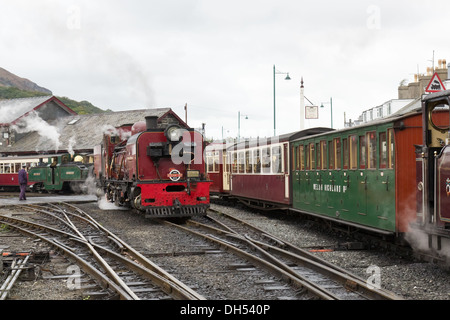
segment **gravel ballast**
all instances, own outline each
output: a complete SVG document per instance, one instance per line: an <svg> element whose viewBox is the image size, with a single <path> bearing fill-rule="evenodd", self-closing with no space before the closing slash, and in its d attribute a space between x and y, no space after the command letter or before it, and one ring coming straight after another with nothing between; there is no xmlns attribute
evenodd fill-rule
<svg viewBox="0 0 450 320"><path fill-rule="evenodd" d="M172 262L171 271L177 277L197 290L202 287L205 297L213 300L258 299L258 292L247 294L232 282L238 280L225 278L224 265L218 254L215 272L210 272L202 266L201 256L183 256L176 259L163 257L157 258L154 254L183 251L183 246L196 241L192 236L186 238L181 231L171 229L167 226L124 210L110 210L115 207L100 209L97 203L77 204L105 227L142 252L152 255L151 259L166 266ZM371 250L336 250L314 253L364 279L378 281L382 288L391 291L406 300L450 300L450 273L432 264L404 258L380 249ZM343 236L317 229L316 224L306 219L272 213L263 214L241 207L230 207L214 204L210 206L219 211L236 215L286 241L305 248L331 248L337 244L350 240ZM74 300L89 299L80 291L67 290L67 279L57 280L46 280L36 276L35 280L17 282L10 294L10 299L37 300ZM43 243L27 237L0 237L0 244L12 251L16 250L53 251ZM48 263L39 267L59 274L64 273L70 264L55 252ZM184 237L183 243L179 241Z"/></svg>

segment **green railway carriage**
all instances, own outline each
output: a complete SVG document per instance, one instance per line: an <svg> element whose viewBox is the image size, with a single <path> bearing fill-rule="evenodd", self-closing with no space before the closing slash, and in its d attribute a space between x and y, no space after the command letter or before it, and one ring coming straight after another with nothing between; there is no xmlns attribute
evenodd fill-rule
<svg viewBox="0 0 450 320"><path fill-rule="evenodd" d="M292 210L307 213L378 233L392 235L405 231L407 222L412 217L407 202L413 202L415 182L414 163L414 143L420 142L420 127L413 124L420 124L420 114L411 114L379 121L368 124L317 135L292 141L291 146L292 192ZM412 125L404 125L414 121Z"/></svg>
<svg viewBox="0 0 450 320"><path fill-rule="evenodd" d="M32 186L33 191L46 191L50 192L65 191L80 191L79 189L85 182L89 175L90 169L93 165L85 164L85 159L83 157L79 157L78 161L72 161L72 158L70 154L60 154L56 155L48 155L48 163L40 163L36 166L31 168L28 173L30 182L34 183Z"/></svg>

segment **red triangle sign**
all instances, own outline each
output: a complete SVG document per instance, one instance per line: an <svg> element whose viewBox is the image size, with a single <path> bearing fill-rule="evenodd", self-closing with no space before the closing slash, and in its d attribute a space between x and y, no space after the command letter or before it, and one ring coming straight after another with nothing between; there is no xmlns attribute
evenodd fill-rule
<svg viewBox="0 0 450 320"><path fill-rule="evenodd" d="M425 90L427 92L438 92L446 90L446 89L438 74L436 73L434 73L434 74Z"/></svg>

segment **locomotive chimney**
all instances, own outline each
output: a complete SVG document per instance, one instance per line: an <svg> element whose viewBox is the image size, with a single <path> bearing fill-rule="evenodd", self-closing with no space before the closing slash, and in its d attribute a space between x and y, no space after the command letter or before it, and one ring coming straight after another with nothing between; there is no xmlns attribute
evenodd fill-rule
<svg viewBox="0 0 450 320"><path fill-rule="evenodd" d="M157 123L158 117L156 116L147 116L145 117L146 123L146 128L147 130L156 129L157 127Z"/></svg>

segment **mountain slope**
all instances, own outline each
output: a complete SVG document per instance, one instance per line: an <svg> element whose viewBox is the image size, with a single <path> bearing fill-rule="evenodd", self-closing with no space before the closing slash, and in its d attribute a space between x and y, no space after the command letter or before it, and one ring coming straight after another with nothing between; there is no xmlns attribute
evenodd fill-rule
<svg viewBox="0 0 450 320"><path fill-rule="evenodd" d="M0 67L0 86L7 87L13 87L21 90L30 91L42 92L48 95L52 95L51 91L45 88L39 86L35 83L27 79L19 77L4 69Z"/></svg>
<svg viewBox="0 0 450 320"><path fill-rule="evenodd" d="M53 95L51 91L45 88L39 86L35 83L27 79L21 78L0 67L0 99L10 99L25 98L29 97ZM87 101L78 102L67 97L63 97L55 96L71 109L79 114L101 113L106 111L93 105Z"/></svg>

